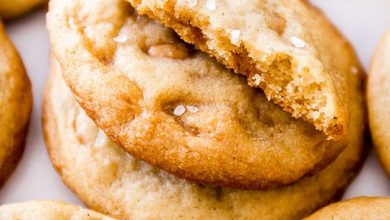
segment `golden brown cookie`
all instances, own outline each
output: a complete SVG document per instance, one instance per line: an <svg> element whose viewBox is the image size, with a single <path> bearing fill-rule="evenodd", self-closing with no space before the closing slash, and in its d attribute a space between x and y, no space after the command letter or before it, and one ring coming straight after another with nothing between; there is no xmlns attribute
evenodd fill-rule
<svg viewBox="0 0 390 220"><path fill-rule="evenodd" d="M307 220L345 220L349 219L358 220L386 219L390 219L390 198L381 198L377 197L375 198L365 197L361 197L341 202L329 206L322 209L306 219Z"/></svg>
<svg viewBox="0 0 390 220"><path fill-rule="evenodd" d="M19 203L4 205L0 206L0 219L9 220L34 220L32 219L41 220L114 220L107 216L102 215L93 211L88 210L72 205L63 202L51 201L32 201L30 202Z"/></svg>
<svg viewBox="0 0 390 220"><path fill-rule="evenodd" d="M249 87L243 77L233 74L206 55L185 45L172 31L146 18L137 16L126 2L119 0L100 0L93 2L85 0L62 1L54 0L51 5L47 20L54 52L64 70L63 74L67 83L76 95L80 104L109 137L137 158L184 178L206 184L245 189L266 189L292 183L325 167L345 148L346 140L328 142L326 136L301 119L297 120L267 99L260 91ZM343 59L356 62L354 55L350 54Z"/></svg>
<svg viewBox="0 0 390 220"><path fill-rule="evenodd" d="M390 108L389 104L390 96L390 30L383 38L378 46L372 61L369 73L367 95L369 114L369 123L373 141L382 163L388 174L390 174L390 134L389 130L390 124Z"/></svg>
<svg viewBox="0 0 390 220"><path fill-rule="evenodd" d="M310 214L317 209L339 198L346 187L355 175L363 156L363 131L364 125L362 99L359 88L353 88L354 99L353 124L349 130L348 141L348 146L342 154L329 166L311 177L307 177L289 186L266 191L251 191L206 187L183 180L133 157L128 154L108 139L105 135L85 113L79 106L72 93L66 86L62 79L58 65L53 65L45 96L43 120L45 138L52 162L68 187L73 190L88 207L121 219L266 219L300 219Z"/></svg>
<svg viewBox="0 0 390 220"><path fill-rule="evenodd" d="M307 1L297 0L271 0L267 1L249 0L232 1L222 0L127 0L135 7L140 14L147 15L174 29L184 40L195 45L237 72L247 76L249 85L263 89L267 97L281 106L296 118L302 118L311 123L318 129L325 132L331 139L339 139L345 134L349 121L350 111L349 94L347 88L349 73L360 71L360 65L356 57L351 63L350 56L356 56L347 41L330 23L324 15Z"/></svg>
<svg viewBox="0 0 390 220"><path fill-rule="evenodd" d="M30 116L32 105L32 100L31 85L21 60L16 50L6 35L3 25L0 22L0 185L2 185L13 170L21 156L24 145L26 133Z"/></svg>
<svg viewBox="0 0 390 220"><path fill-rule="evenodd" d="M17 17L21 15L38 6L41 6L45 4L49 0L0 0L0 17L1 17L5 19L9 19Z"/></svg>

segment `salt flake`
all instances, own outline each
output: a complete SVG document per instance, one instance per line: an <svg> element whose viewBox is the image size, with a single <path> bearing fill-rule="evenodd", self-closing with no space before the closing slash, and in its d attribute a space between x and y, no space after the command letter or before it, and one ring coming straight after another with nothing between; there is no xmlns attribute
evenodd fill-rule
<svg viewBox="0 0 390 220"><path fill-rule="evenodd" d="M300 48L304 48L306 45L305 41L304 41L296 36L294 36L290 38L291 41L295 47Z"/></svg>

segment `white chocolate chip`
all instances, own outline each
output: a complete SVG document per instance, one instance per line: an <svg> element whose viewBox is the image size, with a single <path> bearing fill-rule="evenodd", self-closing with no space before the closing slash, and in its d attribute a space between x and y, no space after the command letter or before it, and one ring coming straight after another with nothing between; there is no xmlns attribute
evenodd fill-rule
<svg viewBox="0 0 390 220"><path fill-rule="evenodd" d="M236 29L234 31L233 29L230 33L231 41L234 45L238 45L240 41L241 35L241 31Z"/></svg>
<svg viewBox="0 0 390 220"><path fill-rule="evenodd" d="M296 36L294 36L290 38L291 41L295 47L300 48L304 48L306 45L305 41L304 41Z"/></svg>
<svg viewBox="0 0 390 220"><path fill-rule="evenodd" d="M253 81L254 79L254 85L259 86L262 80L262 78L259 74L255 74L252 78Z"/></svg>
<svg viewBox="0 0 390 220"><path fill-rule="evenodd" d="M121 34L113 38L114 41L118 43L123 43L127 42L128 39L125 35Z"/></svg>
<svg viewBox="0 0 390 220"><path fill-rule="evenodd" d="M186 106L186 109L191 113L197 113L199 109L195 106Z"/></svg>
<svg viewBox="0 0 390 220"><path fill-rule="evenodd" d="M106 159L103 160L103 165L106 166L110 165L111 161L110 163L110 160Z"/></svg>
<svg viewBox="0 0 390 220"><path fill-rule="evenodd" d="M353 66L352 68L351 66L351 70L352 74L356 75L359 71L357 67Z"/></svg>
<svg viewBox="0 0 390 220"><path fill-rule="evenodd" d="M216 9L216 0L207 0L207 8L211 11L215 11Z"/></svg>
<svg viewBox="0 0 390 220"><path fill-rule="evenodd" d="M184 114L186 110L186 108L182 105L180 105L176 107L173 113L175 116L180 116Z"/></svg>
<svg viewBox="0 0 390 220"><path fill-rule="evenodd" d="M188 0L188 3L190 7L195 7L197 4L197 0Z"/></svg>
<svg viewBox="0 0 390 220"><path fill-rule="evenodd" d="M97 148L100 148L106 146L108 144L108 140L106 135L105 134L105 133L100 130L99 130L95 140L95 144L93 145Z"/></svg>

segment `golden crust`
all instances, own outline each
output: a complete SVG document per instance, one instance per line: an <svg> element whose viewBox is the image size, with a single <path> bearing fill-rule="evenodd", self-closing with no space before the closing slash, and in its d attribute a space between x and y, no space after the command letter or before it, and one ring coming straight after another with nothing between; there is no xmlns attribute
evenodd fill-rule
<svg viewBox="0 0 390 220"><path fill-rule="evenodd" d="M345 133L349 122L350 105L348 105L349 95L347 90L348 76L352 70L361 71L360 65L347 41L329 22L321 12L306 1L298 0L281 0L264 1L248 0L234 1L200 0L196 1L180 0L129 0L140 14L147 15L172 28L187 42L194 44L236 72L247 76L249 85L262 88L267 97L297 118L301 118L315 125L317 129L323 131L331 139L341 139ZM350 61L349 56L355 57L352 63Z"/></svg>
<svg viewBox="0 0 390 220"><path fill-rule="evenodd" d="M389 63L390 55L390 30L383 38L377 48L370 67L367 94L368 107L370 128L374 144L382 163L388 174L390 174L390 134L389 130L390 120L390 108L388 108L390 93L390 61Z"/></svg>
<svg viewBox="0 0 390 220"><path fill-rule="evenodd" d="M53 164L67 186L74 191L86 205L95 210L123 219L260 219L300 219L308 215L317 209L341 197L343 191L356 174L363 157L363 135L364 125L362 99L359 88L354 88L354 109L352 117L354 124L349 131L349 145L341 155L329 166L311 177L307 177L289 186L266 191L249 191L206 187L183 180L148 164L131 156L109 140L79 106L70 90L66 86L61 76L59 67L54 62L51 71L44 100L43 127L48 150Z"/></svg>
<svg viewBox="0 0 390 220"><path fill-rule="evenodd" d="M31 85L19 56L14 47L6 35L2 25L0 22L0 147L0 184L3 184L15 167L22 153L23 149L32 106L32 100Z"/></svg>
<svg viewBox="0 0 390 220"><path fill-rule="evenodd" d="M36 7L44 5L49 0L0 0L0 17L4 18L5 19L11 19L20 16Z"/></svg>
<svg viewBox="0 0 390 220"><path fill-rule="evenodd" d="M345 148L346 140L337 141L326 141L326 136L304 121L295 119L275 105L269 102L261 92L251 88L238 76L233 74L199 51L190 51L188 58L176 59L149 56L147 52L155 45L184 44L175 37L173 32L145 18L136 16L125 2L117 0L101 1L97 4L87 0L65 1L53 0L48 17L48 24L54 53L64 70L63 74L66 81L87 113L109 136L113 140L133 155L180 177L206 184L245 189L265 189L290 184L327 166ZM194 105L198 110L194 113L187 109L175 116L176 107L184 108ZM352 54L345 58L352 63L356 61Z"/></svg>
<svg viewBox="0 0 390 220"><path fill-rule="evenodd" d="M82 220L114 220L107 216L88 210L72 205L63 202L55 201L31 201L29 202L17 203L0 206L0 219L15 220L28 220L32 219L47 220L69 220L73 219Z"/></svg>
<svg viewBox="0 0 390 220"><path fill-rule="evenodd" d="M305 220L325 220L329 219L336 220L353 219L357 220L376 219L390 219L390 198L371 197L360 197L349 200L333 204L320 210Z"/></svg>

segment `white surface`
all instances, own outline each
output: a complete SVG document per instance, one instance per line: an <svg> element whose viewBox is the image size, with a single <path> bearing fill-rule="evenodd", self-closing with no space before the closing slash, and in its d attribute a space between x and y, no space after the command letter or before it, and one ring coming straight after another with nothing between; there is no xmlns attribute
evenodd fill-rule
<svg viewBox="0 0 390 220"><path fill-rule="evenodd" d="M52 199L68 201L77 204L81 204L79 200L63 185L59 177L52 167L47 154L41 131L41 117L42 94L48 70L49 42L45 28L44 11L40 11L8 24L7 29L16 46L20 51L33 84L34 100L34 110L24 156L17 169L0 192L0 204L30 200ZM313 0L315 4L319 5L354 45L365 67L369 64L372 53L380 37L390 25L390 0ZM375 155L371 153L361 173L347 191L345 198L349 198L357 196L390 196L390 189L389 180L381 168Z"/></svg>

